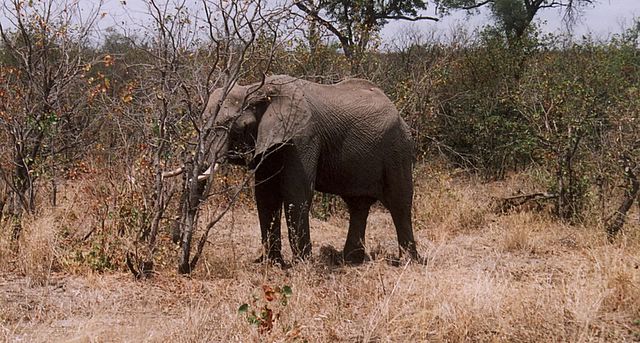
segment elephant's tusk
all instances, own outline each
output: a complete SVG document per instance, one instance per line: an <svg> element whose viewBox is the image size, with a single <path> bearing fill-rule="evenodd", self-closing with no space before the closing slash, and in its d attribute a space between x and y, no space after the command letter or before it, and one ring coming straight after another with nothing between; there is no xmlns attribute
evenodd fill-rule
<svg viewBox="0 0 640 343"><path fill-rule="evenodd" d="M207 179L212 172L215 173L219 168L219 163L215 163L212 169L211 165L203 174L202 174L197 177L198 181L203 181ZM180 167L173 170L164 172L162 173L162 177L164 178L168 178L177 176L183 173L184 171L184 167Z"/></svg>
<svg viewBox="0 0 640 343"><path fill-rule="evenodd" d="M183 167L179 167L176 169L171 171L163 172L162 175L163 178L168 178L177 176L183 173L184 170Z"/></svg>
<svg viewBox="0 0 640 343"><path fill-rule="evenodd" d="M219 163L215 163L212 169L211 165L203 174L202 174L198 176L198 181L203 181L207 179L212 172L215 173L219 168Z"/></svg>

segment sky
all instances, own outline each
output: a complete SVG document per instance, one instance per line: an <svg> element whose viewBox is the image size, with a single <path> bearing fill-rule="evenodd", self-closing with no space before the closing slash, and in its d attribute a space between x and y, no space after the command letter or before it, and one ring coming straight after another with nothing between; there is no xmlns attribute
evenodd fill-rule
<svg viewBox="0 0 640 343"><path fill-rule="evenodd" d="M635 18L640 18L640 0L599 0L598 4L593 7L585 8L579 21L574 26L572 31L574 36L579 37L589 32L595 37L604 39L615 33L620 33L625 27L629 27L633 22ZM393 41L394 37L408 30L421 32L427 34L435 34L446 35L451 33L456 28L460 26L465 27L470 30L492 22L491 18L486 9L479 14L468 16L462 11L444 17L438 22L428 21L414 22L398 21L392 22L385 26L381 34L383 42ZM147 9L142 0L105 0L102 10L106 15L99 24L102 29L117 23L134 21L138 18L143 17L142 13ZM543 31L558 33L567 31L562 19L562 12L556 9L546 9L539 14L537 20ZM82 6L88 8L95 4L99 3L99 0L78 0ZM434 10L430 9L426 14L433 15ZM0 13L0 22L6 24L3 19ZM194 3L198 0L187 0ZM273 2L282 0L266 0Z"/></svg>
<svg viewBox="0 0 640 343"><path fill-rule="evenodd" d="M604 39L614 34L622 32L626 28L630 27L636 17L640 20L640 0L599 0L597 5L584 8L578 22L572 27L572 34L577 37L590 33L595 37ZM418 31L425 33L448 34L455 28L459 26L472 30L478 27L492 22L489 11L485 10L478 15L468 16L462 11L443 17L439 22L427 21L415 23L397 21L388 24L382 31L383 41L391 40L400 33L407 30ZM557 9L545 9L540 12L536 20L540 24L542 31L552 33L567 33L566 26L563 22L563 13ZM433 10L426 12L433 15Z"/></svg>

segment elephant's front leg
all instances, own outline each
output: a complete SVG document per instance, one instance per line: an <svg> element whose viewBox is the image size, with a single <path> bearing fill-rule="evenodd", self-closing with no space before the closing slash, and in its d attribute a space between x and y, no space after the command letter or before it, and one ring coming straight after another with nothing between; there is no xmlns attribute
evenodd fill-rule
<svg viewBox="0 0 640 343"><path fill-rule="evenodd" d="M290 147L283 149L284 161L284 166L282 172L281 189L284 205L285 216L289 232L289 240L293 255L294 260L303 260L311 256L312 248L310 236L309 219L309 211L311 206L316 172L317 151L312 145L308 145L306 149L302 151L294 147Z"/></svg>
<svg viewBox="0 0 640 343"><path fill-rule="evenodd" d="M285 265L281 252L281 220L282 198L280 190L279 174L267 168L261 169L256 170L256 177L255 194L261 231L261 235L263 250L263 256L259 258L256 262L261 262L267 260L271 261L282 266Z"/></svg>
<svg viewBox="0 0 640 343"><path fill-rule="evenodd" d="M295 260L303 260L311 256L312 249L310 237L309 218L310 198L305 200L297 199L293 200L289 199L289 201L285 200L284 204L285 210L285 216L289 231L289 240L293 255Z"/></svg>
<svg viewBox="0 0 640 343"><path fill-rule="evenodd" d="M265 194L265 191L258 190L259 187L256 187L256 200L261 230L261 235L263 250L263 255L257 262L265 261L265 258L277 264L284 265L284 261L281 252L281 214L282 202L271 194Z"/></svg>

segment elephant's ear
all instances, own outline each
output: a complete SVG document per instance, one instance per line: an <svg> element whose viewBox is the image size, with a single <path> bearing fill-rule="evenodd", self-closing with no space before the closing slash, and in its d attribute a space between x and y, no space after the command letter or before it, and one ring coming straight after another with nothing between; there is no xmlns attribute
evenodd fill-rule
<svg viewBox="0 0 640 343"><path fill-rule="evenodd" d="M310 114L301 83L289 78L281 78L272 80L264 86L263 92L267 101L266 109L259 121L258 130L256 139L255 158L266 152L273 147L277 147L290 142L296 137L301 137L305 135L310 121Z"/></svg>

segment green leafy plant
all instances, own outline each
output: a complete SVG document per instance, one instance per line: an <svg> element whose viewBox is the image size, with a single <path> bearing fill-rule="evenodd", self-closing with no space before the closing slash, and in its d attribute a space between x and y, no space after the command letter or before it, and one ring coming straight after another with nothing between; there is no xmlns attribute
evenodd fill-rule
<svg viewBox="0 0 640 343"><path fill-rule="evenodd" d="M245 303L238 308L238 313L244 316L249 324L257 326L261 335L270 332L273 328L274 324L280 317L282 308L288 305L288 301L292 294L292 288L286 285L281 287L272 287L266 284L262 286L262 297L253 296L251 304Z"/></svg>

